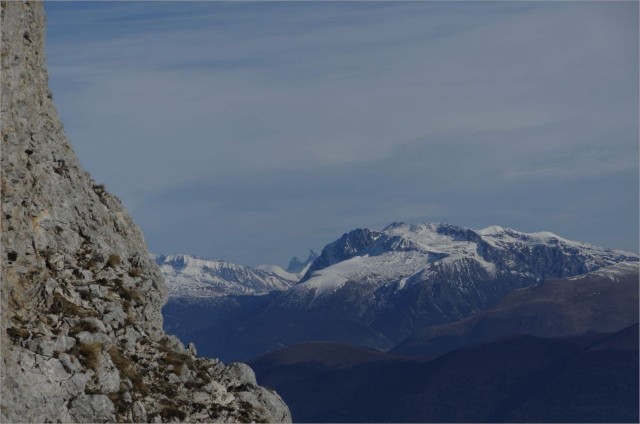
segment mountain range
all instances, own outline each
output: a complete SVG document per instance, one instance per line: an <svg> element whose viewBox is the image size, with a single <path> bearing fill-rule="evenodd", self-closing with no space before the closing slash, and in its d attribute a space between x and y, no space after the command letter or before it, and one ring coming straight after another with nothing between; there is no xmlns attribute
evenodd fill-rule
<svg viewBox="0 0 640 424"><path fill-rule="evenodd" d="M577 422L638 422L638 255L569 240L548 232L526 233L496 226L476 230L445 224L416 224L394 223L379 231L356 229L328 244L299 274L291 274L276 266L260 266L263 272L287 278L288 287L271 291L263 283L260 294L244 289L213 297L174 296L164 308L165 328L185 341L194 341L206 355L217 355L227 360L249 360L259 383L275 388L290 407L294 421L302 422ZM235 283L253 287L258 284L235 278Z"/></svg>
<svg viewBox="0 0 640 424"><path fill-rule="evenodd" d="M581 275L552 280L510 293L492 307L455 322L427 327L386 352L350 344L327 341L310 341L287 346L250 361L259 382L277 389L289 405L295 422L638 422L638 292L639 270L637 262L622 262Z"/></svg>
<svg viewBox="0 0 640 424"><path fill-rule="evenodd" d="M194 341L202 352L229 360L250 359L292 344L315 340L329 340L387 350L395 347L429 327L458 321L491 307L512 292L539 285L544 281L580 275L621 262L638 262L638 254L607 249L565 239L550 232L526 233L496 226L475 230L452 225L431 223L419 224L393 223L382 230L356 229L327 245L299 282L282 291L273 291L259 296L235 294L213 298L175 297L165 306L165 328L187 341Z"/></svg>
<svg viewBox="0 0 640 424"><path fill-rule="evenodd" d="M181 254L175 255L162 255L152 254L151 258L155 260L168 284L169 295L174 298L201 298L234 295L258 295L274 291L286 290L300 279L300 275L289 273L276 266L264 266L253 268L216 259L205 259L194 256Z"/></svg>

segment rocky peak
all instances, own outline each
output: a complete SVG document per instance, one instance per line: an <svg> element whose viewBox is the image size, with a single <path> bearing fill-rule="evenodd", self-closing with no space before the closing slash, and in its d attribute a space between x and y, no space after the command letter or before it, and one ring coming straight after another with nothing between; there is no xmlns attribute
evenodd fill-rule
<svg viewBox="0 0 640 424"><path fill-rule="evenodd" d="M1 183L2 197L2 298L2 399L0 417L3 422L212 421L290 421L289 411L276 393L258 386L250 368L242 364L226 366L219 361L197 357L194 345L186 348L174 337L163 333L161 309L167 297L165 283L155 263L150 259L142 234L118 199L97 183L80 166L57 115L49 88L44 53L45 16L42 2L2 1L1 99L2 131Z"/></svg>
<svg viewBox="0 0 640 424"><path fill-rule="evenodd" d="M306 260L302 261L296 256L291 259L287 267L286 271L290 273L300 273L304 271L307 266L313 262L318 258L318 254L311 248L308 255Z"/></svg>
<svg viewBox="0 0 640 424"><path fill-rule="evenodd" d="M309 268L307 272L300 282L306 281L314 271L320 270L337 263L365 253L379 237L381 233L364 228L365 229L356 229L344 234L337 240L329 244L323 249L321 253Z"/></svg>

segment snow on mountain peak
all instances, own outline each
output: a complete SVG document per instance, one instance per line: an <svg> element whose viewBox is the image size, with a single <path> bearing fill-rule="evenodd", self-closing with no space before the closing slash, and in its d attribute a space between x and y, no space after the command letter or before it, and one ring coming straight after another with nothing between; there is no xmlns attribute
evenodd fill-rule
<svg viewBox="0 0 640 424"><path fill-rule="evenodd" d="M477 233L481 235L491 235L500 234L509 229L507 229L497 225L492 225L485 228L478 230L476 230Z"/></svg>
<svg viewBox="0 0 640 424"><path fill-rule="evenodd" d="M293 273L285 271L282 267L275 265L270 265L264 264L262 265L257 265L256 269L270 273L278 276L284 279L293 283L297 282L302 278L303 273Z"/></svg>
<svg viewBox="0 0 640 424"><path fill-rule="evenodd" d="M213 297L229 295L253 295L262 294L277 290L285 290L298 280L294 278L290 279L274 270L258 269L231 263L216 259L205 259L189 255L178 254L174 255L152 255L167 282L167 286L171 297Z"/></svg>
<svg viewBox="0 0 640 424"><path fill-rule="evenodd" d="M412 281L421 281L444 273L461 282L466 279L498 279L498 274L537 281L550 277L576 275L572 273L586 272L624 260L638 261L638 254L616 251L565 239L547 231L525 233L494 225L478 230L447 224L433 222L413 224L394 222L386 227L379 233L364 229L351 231L325 247L317 261L298 286L300 290L316 289L316 296L337 290L350 281L375 285L395 284L402 288L410 286ZM556 261L552 264L530 266L524 258L530 256L535 262L538 255L550 255L544 261Z"/></svg>

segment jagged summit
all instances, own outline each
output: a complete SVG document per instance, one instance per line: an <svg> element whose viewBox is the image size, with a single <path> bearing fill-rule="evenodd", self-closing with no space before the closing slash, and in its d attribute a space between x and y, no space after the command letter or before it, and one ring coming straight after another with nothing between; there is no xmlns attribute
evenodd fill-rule
<svg viewBox="0 0 640 424"><path fill-rule="evenodd" d="M525 233L497 226L476 230L444 223L412 223L394 222L379 232L366 229L353 230L325 247L319 257L312 265L298 286L316 290L316 295L339 289L348 281L360 281L369 284L387 284L395 282L398 288L405 288L407 283L411 284L446 275L452 275L452 284L463 285L486 278L532 279L539 280L580 274L623 261L638 261L638 254L612 250L565 239L550 232Z"/></svg>
<svg viewBox="0 0 640 424"><path fill-rule="evenodd" d="M623 262L638 263L638 254L613 250L568 240L545 232L527 233L496 227L478 230L442 223L394 223L379 231L361 228L346 233L324 247L303 278L289 289L260 297L220 299L208 311L205 303L197 313L214 317L209 323L188 334L189 339L201 341L202 346L213 346L215 352L227 358L252 358L286 345L312 340L328 340L348 342L380 349L388 349L425 327L456 321L490 307L510 293L537 286L548 280L578 276ZM170 303L173 328L184 327L194 313L193 304ZM226 320L233 316L235 328L217 324Z"/></svg>
<svg viewBox="0 0 640 424"><path fill-rule="evenodd" d="M294 274L300 274L304 275L306 268L318 258L318 254L311 249L308 256L306 260L302 261L295 256L291 259L286 269L287 272Z"/></svg>
<svg viewBox="0 0 640 424"><path fill-rule="evenodd" d="M223 365L220 361L197 357L194 347L187 348L162 330L161 308L168 296L161 273L149 256L142 234L118 199L90 178L80 165L58 119L49 89L44 54L45 16L43 2L2 1L1 86L2 155L1 160L2 217L1 365L2 389L0 421L11 422L278 421L290 421L289 411L277 394L258 385L250 368L242 364Z"/></svg>

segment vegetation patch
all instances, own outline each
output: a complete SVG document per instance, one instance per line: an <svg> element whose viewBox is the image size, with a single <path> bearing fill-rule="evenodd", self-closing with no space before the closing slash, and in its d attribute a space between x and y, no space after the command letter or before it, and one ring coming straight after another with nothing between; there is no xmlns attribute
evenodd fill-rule
<svg viewBox="0 0 640 424"><path fill-rule="evenodd" d="M136 357L130 358L125 355L113 345L108 351L112 361L119 371L121 378L130 380L132 384L133 390L145 396L149 394L149 389L144 381L143 375L137 370L135 361Z"/></svg>
<svg viewBox="0 0 640 424"><path fill-rule="evenodd" d="M114 393L110 393L108 396L114 405L116 409L117 415L125 415L129 408L129 404L125 401L123 397L125 392L123 389L118 392Z"/></svg>
<svg viewBox="0 0 640 424"><path fill-rule="evenodd" d="M84 344L79 344L75 346L69 353L76 356L84 367L95 370L100 363L101 359L101 353L103 349L104 345L101 343L88 343Z"/></svg>
<svg viewBox="0 0 640 424"><path fill-rule="evenodd" d="M210 383L212 380L210 376L206 371L201 370L197 372L197 377L201 380L206 384Z"/></svg>
<svg viewBox="0 0 640 424"><path fill-rule="evenodd" d="M137 374L135 367L135 363L127 357L119 350L113 345L108 351L112 361L116 367L119 371L121 378L127 378L133 381Z"/></svg>
<svg viewBox="0 0 640 424"><path fill-rule="evenodd" d="M240 407L239 414L240 421L245 423L254 422L255 420L252 413L251 413L255 408L249 402L245 401L240 401L239 403Z"/></svg>
<svg viewBox="0 0 640 424"><path fill-rule="evenodd" d="M138 304L143 302L143 298L138 290L132 287L133 288L126 287L121 279L114 279L114 290L124 302L128 302L130 307L132 302L138 303Z"/></svg>
<svg viewBox="0 0 640 424"><path fill-rule="evenodd" d="M165 353L163 357L160 359L165 365L174 365L174 371L177 375L181 375L181 368L184 363L188 368L192 368L194 364L192 357L190 355L186 354L169 351Z"/></svg>
<svg viewBox="0 0 640 424"><path fill-rule="evenodd" d="M121 256L114 254L109 255L109 256L105 265L105 268L115 268L122 263L122 260Z"/></svg>
<svg viewBox="0 0 640 424"><path fill-rule="evenodd" d="M206 385L206 383L204 382L200 382L188 381L184 383L184 386L189 389L200 389Z"/></svg>
<svg viewBox="0 0 640 424"><path fill-rule="evenodd" d="M97 312L91 309L86 308L76 304L70 301L63 296L58 293L54 293L53 300L49 310L51 313L61 315L68 317L75 316L82 317L86 317L97 316Z"/></svg>
<svg viewBox="0 0 640 424"><path fill-rule="evenodd" d="M13 327L9 327L6 331L8 335L11 339L15 341L19 341L26 340L29 336L29 332L27 329L23 328Z"/></svg>
<svg viewBox="0 0 640 424"><path fill-rule="evenodd" d="M173 398L178 395L178 391L176 385L163 380L158 380L153 386L154 392L163 394L169 398Z"/></svg>
<svg viewBox="0 0 640 424"><path fill-rule="evenodd" d="M133 267L128 271L128 275L131 277L135 277L133 278L140 277L142 274L142 268L138 267Z"/></svg>
<svg viewBox="0 0 640 424"><path fill-rule="evenodd" d="M243 384L230 387L229 388L230 391L235 392L246 392L255 389L255 386L251 384L243 383Z"/></svg>
<svg viewBox="0 0 640 424"><path fill-rule="evenodd" d="M89 302L93 300L93 296L91 292L88 290L81 290L83 291L79 291L79 294L82 299Z"/></svg>
<svg viewBox="0 0 640 424"><path fill-rule="evenodd" d="M136 374L134 378L130 381L132 381L133 390L139 393L143 396L147 396L150 392L148 387L145 383L141 374Z"/></svg>
<svg viewBox="0 0 640 424"><path fill-rule="evenodd" d="M90 333L96 333L100 330L99 329L94 323L87 321L80 321L79 323L72 327L69 331L70 335L75 335L83 331L86 331Z"/></svg>
<svg viewBox="0 0 640 424"><path fill-rule="evenodd" d="M181 422L186 419L186 413L180 409L176 404L171 404L166 406L161 410L160 414L164 421L170 421L176 418Z"/></svg>

